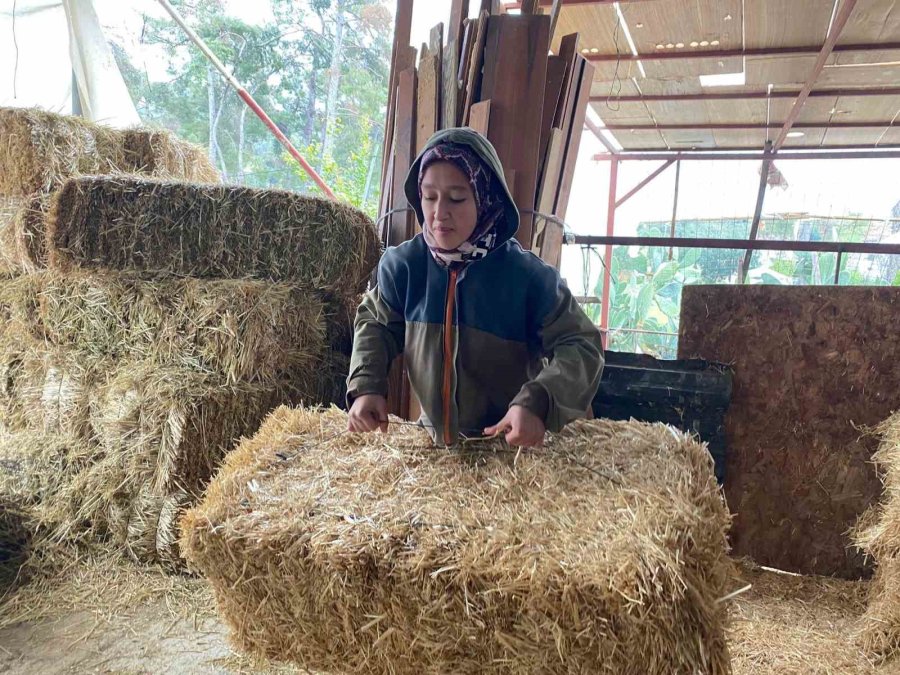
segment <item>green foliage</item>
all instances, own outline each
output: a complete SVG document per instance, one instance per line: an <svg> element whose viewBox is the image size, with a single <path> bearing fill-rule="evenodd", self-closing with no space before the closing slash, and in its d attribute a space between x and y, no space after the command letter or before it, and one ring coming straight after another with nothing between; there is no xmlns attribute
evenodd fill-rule
<svg viewBox="0 0 900 675"><path fill-rule="evenodd" d="M684 284L734 283L745 252L736 241L736 249L673 249L670 257L669 248L615 247L612 258L609 320L610 334L609 344L612 349L647 353L668 358L676 357L681 294ZM750 283L775 284L833 284L837 253L781 252L757 252L752 256L748 279ZM784 219L765 219L760 225L760 237L768 239L827 241L863 241L878 224L874 221L854 219ZM900 274L889 256L855 256L843 255L838 279L840 285L900 285ZM750 219L723 219L718 221L690 220L676 222L676 236L746 239L750 228ZM671 222L642 222L636 231L639 236L666 236L670 234ZM600 304L590 304L584 308L594 320L600 322ZM602 298L604 276L600 275L593 295ZM616 329L629 329L648 332L621 331Z"/></svg>
<svg viewBox="0 0 900 675"><path fill-rule="evenodd" d="M381 150L391 44L391 14L386 0L270 0L273 18L261 24L249 24L228 15L222 0L173 0L173 4L272 118L279 127L336 193L373 213L379 197ZM114 44L114 52L141 117L146 124L167 127L183 137L211 148L210 157L227 181L316 192L316 186L171 20L146 16L142 44L163 61L169 78L151 82L143 65L145 57ZM336 45L336 25L343 26L338 72L331 69ZM329 86L336 81L337 95L329 116ZM323 141L328 138L330 158L322 157ZM333 120L325 134L327 118Z"/></svg>

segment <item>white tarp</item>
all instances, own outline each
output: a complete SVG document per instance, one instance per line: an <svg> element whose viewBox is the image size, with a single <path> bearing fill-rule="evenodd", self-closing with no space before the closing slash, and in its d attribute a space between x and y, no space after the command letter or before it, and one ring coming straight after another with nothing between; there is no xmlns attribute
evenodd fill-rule
<svg viewBox="0 0 900 675"><path fill-rule="evenodd" d="M139 124L140 120L101 28L91 0L18 0L14 3L5 3L0 17L0 106L26 107L35 106L62 113L72 113L72 81L74 72L83 116L91 120L122 128Z"/></svg>

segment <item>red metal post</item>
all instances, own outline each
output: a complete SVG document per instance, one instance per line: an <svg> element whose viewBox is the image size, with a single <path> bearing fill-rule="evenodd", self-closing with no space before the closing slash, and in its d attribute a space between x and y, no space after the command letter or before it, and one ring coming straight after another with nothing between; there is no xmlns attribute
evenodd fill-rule
<svg viewBox="0 0 900 675"><path fill-rule="evenodd" d="M605 350L608 346L611 278L612 250L612 245L606 244L604 255L603 284L600 326L602 333L602 343ZM618 171L619 161L613 160L610 165L607 222L607 236L614 236Z"/></svg>

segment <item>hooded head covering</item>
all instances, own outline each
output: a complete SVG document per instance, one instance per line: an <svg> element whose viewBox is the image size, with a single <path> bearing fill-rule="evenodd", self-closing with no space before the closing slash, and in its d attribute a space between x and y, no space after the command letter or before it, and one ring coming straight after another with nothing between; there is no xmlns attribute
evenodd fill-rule
<svg viewBox="0 0 900 675"><path fill-rule="evenodd" d="M456 128L439 132L432 137L412 166L405 182L405 193L410 204L415 210L423 231L425 241L434 258L442 265L467 262L482 257L514 235L519 225L518 211L506 185L499 159L493 146L483 137L470 128ZM427 168L433 164L444 160L454 165L467 177L476 201L477 213L477 224L470 237L457 248L452 250L440 249L426 224L421 203L421 183Z"/></svg>

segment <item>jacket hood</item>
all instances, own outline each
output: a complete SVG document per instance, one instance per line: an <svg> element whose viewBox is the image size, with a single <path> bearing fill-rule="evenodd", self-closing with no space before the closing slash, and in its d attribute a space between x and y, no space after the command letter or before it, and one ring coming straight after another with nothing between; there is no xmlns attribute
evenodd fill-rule
<svg viewBox="0 0 900 675"><path fill-rule="evenodd" d="M467 126L442 130L434 134L411 166L404 184L404 191L409 204L415 211L420 224L424 226L424 215L418 190L418 176L423 156L427 150L438 144L448 142L469 146L490 169L502 187L505 204L504 218L497 231L499 244L513 237L519 228L519 213L506 182L501 162L493 145L482 135Z"/></svg>

